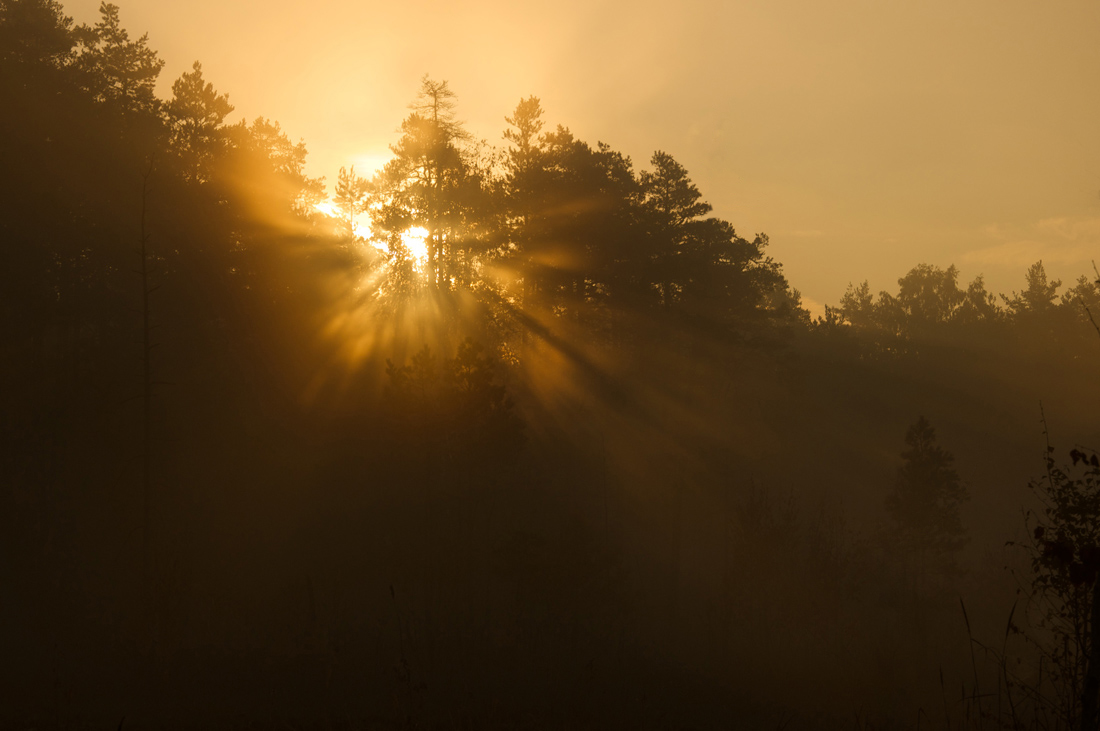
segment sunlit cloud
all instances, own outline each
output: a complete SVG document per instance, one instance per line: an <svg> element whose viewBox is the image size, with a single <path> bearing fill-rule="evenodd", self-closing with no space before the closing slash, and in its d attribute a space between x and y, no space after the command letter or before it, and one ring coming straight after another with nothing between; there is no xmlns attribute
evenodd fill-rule
<svg viewBox="0 0 1100 731"><path fill-rule="evenodd" d="M963 263L977 265L995 265L1019 268L1026 267L1041 259L1045 264L1072 266L1086 269L1100 250L1100 217L1053 217L1041 220L1026 228L1014 228L998 224L989 224L981 228L981 233L988 239L995 239L995 243L967 252L960 257Z"/></svg>
<svg viewBox="0 0 1100 731"><path fill-rule="evenodd" d="M807 310L813 318L824 317L826 311L825 309L825 305L812 298L802 294L801 301L803 308Z"/></svg>
<svg viewBox="0 0 1100 731"><path fill-rule="evenodd" d="M1066 217L1042 219L1035 227L1039 230L1068 241L1086 241L1091 245L1100 240L1100 217L1077 219Z"/></svg>

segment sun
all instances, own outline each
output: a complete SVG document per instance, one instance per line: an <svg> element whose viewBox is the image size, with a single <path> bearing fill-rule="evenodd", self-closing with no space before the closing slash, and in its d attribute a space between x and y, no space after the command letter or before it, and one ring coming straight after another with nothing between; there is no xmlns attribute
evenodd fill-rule
<svg viewBox="0 0 1100 731"><path fill-rule="evenodd" d="M412 226L399 235L401 242L418 267L425 264L428 258L427 241L429 234L427 229L421 226ZM352 218L352 230L354 235L362 238L379 250L385 252L386 248L385 243L370 236L370 218L368 212L364 212ZM329 218L338 220L345 219L346 213L331 201L325 201L314 204L313 208L320 213Z"/></svg>
<svg viewBox="0 0 1100 731"><path fill-rule="evenodd" d="M427 229L419 226L414 226L400 234L401 241L408 251L418 264L422 264L427 261L427 246L426 242L428 235Z"/></svg>

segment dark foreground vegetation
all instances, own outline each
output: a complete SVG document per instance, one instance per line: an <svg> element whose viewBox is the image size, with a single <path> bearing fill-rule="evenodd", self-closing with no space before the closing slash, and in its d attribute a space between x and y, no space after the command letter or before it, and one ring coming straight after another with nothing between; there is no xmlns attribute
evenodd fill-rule
<svg viewBox="0 0 1100 731"><path fill-rule="evenodd" d="M0 377L0 727L24 728L160 728L1096 728L1099 459L1082 445L1097 444L1098 285L1088 276L1065 288L1037 264L1021 276L1021 291L999 298L950 268L916 265L890 294L855 285L813 322L759 235L744 237L715 217L681 165L660 151L642 171L604 143L594 147L546 123L534 96L516 105L497 148L475 141L458 120L449 86L425 78L385 169L368 179L340 170L332 216L319 211L325 188L302 173L307 150L266 119L226 125L233 108L194 65L162 100L153 91L162 64L143 38L131 39L110 4L95 27L74 27L54 0L0 0Z"/></svg>

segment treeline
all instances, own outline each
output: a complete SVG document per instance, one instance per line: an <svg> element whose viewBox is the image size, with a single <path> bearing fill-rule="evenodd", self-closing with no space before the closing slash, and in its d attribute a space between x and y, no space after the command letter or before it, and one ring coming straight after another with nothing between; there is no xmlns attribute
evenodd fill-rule
<svg viewBox="0 0 1100 731"><path fill-rule="evenodd" d="M766 257L766 235L743 239L729 223L715 218L683 167L665 153L654 154L651 171L636 172L627 158L602 143L593 149L562 127L544 133L541 107L534 97L520 103L509 120L506 150L476 143L454 116L454 97L445 83L426 79L389 163L370 181L342 169L335 188L335 203L345 221L335 230L313 206L323 199L322 181L304 176L305 146L291 142L273 121L225 124L234 107L204 77L200 63L173 83L171 99L158 100L154 87L163 64L144 37L133 40L121 25L118 7L104 3L98 24L75 27L56 1L8 0L2 10L4 92L14 113L6 116L5 234L21 244L8 247L5 272L20 272L16 302L36 309L43 292L54 292L53 309L77 309L94 312L99 291L127 289L124 279L81 291L88 283L106 284L131 267L142 171L152 170L149 205L152 248L161 259L164 276L203 265L235 291L262 288L271 301L310 284L263 279L263 249L272 240L310 242L312 256L349 254L391 312L418 292L472 294L493 319L526 328L546 314L596 317L600 313L670 313L696 326L706 323L728 334L743 334L798 311L798 294L788 289L778 264ZM338 236L352 231L352 218L367 212L371 222L371 237L387 255ZM419 263L404 243L413 232L423 232L427 260Z"/></svg>
<svg viewBox="0 0 1100 731"><path fill-rule="evenodd" d="M817 324L825 329L849 327L867 340L889 349L905 348L904 343L929 338L946 339L996 337L1012 333L1021 341L1030 341L1034 348L1075 347L1082 345L1082 338L1096 334L1088 324L1100 310L1100 274L1093 278L1082 274L1073 285L1059 293L1062 281L1048 278L1042 260L1029 267L1024 277L1024 288L1009 295L995 295L986 289L983 277L979 275L964 288L958 282L958 268L919 264L898 280L899 289L895 295L883 290L876 299L867 281L848 287L837 307L827 307L825 315Z"/></svg>
<svg viewBox="0 0 1100 731"><path fill-rule="evenodd" d="M161 277L180 276L179 288L193 289L184 272L201 270L222 281L225 296L268 302L286 300L288 290L312 290L313 320L340 319L333 306L395 312L417 298L433 298L437 312L456 319L477 311L476 335L499 342L552 321L586 321L588 334L631 340L626 322L670 320L678 328L745 340L812 323L776 262L767 256L768 236L741 237L728 222L709 216L711 209L683 167L665 152L654 153L649 170L635 171L630 160L603 143L593 148L561 126L547 132L538 98L523 99L507 118L503 149L476 140L457 119L454 95L445 83L425 79L388 164L368 180L342 168L334 189L336 226L314 206L324 199L323 181L304 176L305 145L291 142L273 121L225 124L234 107L203 76L199 62L173 84L171 100L159 100L153 89L163 65L144 37L133 41L122 27L117 6L104 4L97 25L75 27L55 1L9 0L2 8L4 87L15 113L6 116L5 234L20 245L7 246L5 268L12 279L5 307L53 310L54 330L67 318L68 340L80 329L75 320L117 320L116 308L98 301L107 290L123 297L134 255L142 173L151 171L150 230ZM1084 276L1057 301L1058 282L1048 282L1040 262L1028 272L1025 290L1004 298L987 292L981 277L960 289L957 270L921 264L899 280L899 292L874 295L867 282L849 287L838 307L829 307L818 328L848 326L885 348L939 331L1011 325L1066 331L1084 318L1084 306L1099 301L1096 284ZM329 260L324 284L301 277L298 264L282 266L280 281L264 274L279 270L292 241L309 248L308 258ZM410 248L413 238L423 242L419 258Z"/></svg>
<svg viewBox="0 0 1100 731"><path fill-rule="evenodd" d="M371 180L341 169L334 202L349 222L364 212L371 218L370 239L387 250L392 274L389 294L405 298L424 288L429 292L481 291L504 309L536 316L543 312L592 318L602 311L668 314L697 327L705 323L730 336L760 329L765 321L790 321L799 307L799 294L789 289L778 264L766 256L767 235L743 239L728 222L707 215L712 211L684 168L665 152L654 153L651 170L635 172L630 160L603 143L593 148L562 126L544 132L543 110L537 97L523 99L507 119L504 151L476 142L456 119L455 96L446 83L425 78L413 112L402 123L402 136L392 148L394 156ZM426 259L421 265L410 252L406 237L411 229L423 232Z"/></svg>

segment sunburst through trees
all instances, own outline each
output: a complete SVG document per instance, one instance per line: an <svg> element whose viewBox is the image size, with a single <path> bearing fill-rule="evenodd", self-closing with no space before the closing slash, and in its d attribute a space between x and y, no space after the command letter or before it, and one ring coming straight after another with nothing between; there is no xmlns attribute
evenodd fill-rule
<svg viewBox="0 0 1100 731"><path fill-rule="evenodd" d="M560 125L546 132L541 104L537 97L527 97L507 116L503 151L477 141L457 117L457 97L448 84L425 77L388 162L370 180L342 168L328 213L337 219L342 233L385 255L362 278L355 318L342 311L334 317L336 338L353 340L356 357L379 347L377 317L390 322L390 332L411 328L423 337L450 331L456 321L478 333L490 327L498 340L511 333L541 333L579 326L621 338L639 314L667 319L743 337L799 305L797 292L789 291L779 266L766 256L767 236L743 239L729 223L715 217L683 166L665 151L652 156L652 170L636 172L630 159L602 143L593 148Z"/></svg>

